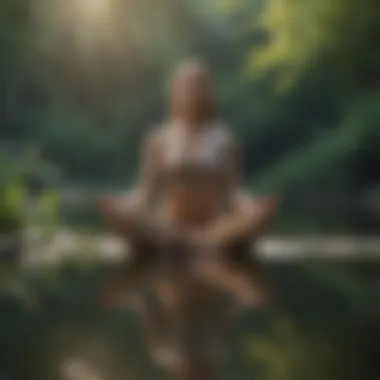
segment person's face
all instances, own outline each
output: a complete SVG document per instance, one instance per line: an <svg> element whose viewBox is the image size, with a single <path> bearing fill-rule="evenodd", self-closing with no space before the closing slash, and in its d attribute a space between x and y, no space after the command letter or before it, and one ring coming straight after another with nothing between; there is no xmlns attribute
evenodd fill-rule
<svg viewBox="0 0 380 380"><path fill-rule="evenodd" d="M174 84L174 95L175 107L183 114L189 117L196 117L203 116L208 109L209 109L212 97L212 91L211 80L208 72L202 68L194 67L187 70L179 74Z"/></svg>

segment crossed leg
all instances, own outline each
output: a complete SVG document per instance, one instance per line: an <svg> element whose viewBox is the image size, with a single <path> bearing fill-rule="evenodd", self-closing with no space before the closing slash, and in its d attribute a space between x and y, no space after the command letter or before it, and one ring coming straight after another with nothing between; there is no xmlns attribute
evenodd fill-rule
<svg viewBox="0 0 380 380"><path fill-rule="evenodd" d="M264 229L273 218L274 208L271 202L264 201L250 214L227 215L212 223L200 233L193 249L194 258L190 258L190 262L199 261L196 256L201 250L206 256L211 252L211 259L200 260L200 265L196 265L195 271L214 285L232 293L246 305L252 306L263 301L258 299L269 288L262 265L251 255L249 241L251 237L256 236ZM134 282L144 281L149 283L149 277L155 276L151 269L156 265L155 272L165 270L162 266L171 266L174 261L181 261L181 252L174 250L174 255L171 248L180 241L187 241L191 246L191 240L190 236L141 213L136 212L132 209L121 212L114 208L108 208L105 213L106 219L116 233L123 237L135 242L141 242L145 249L134 249L137 256L125 275L119 276L127 287ZM219 252L216 258L214 252ZM150 250L150 255L145 254Z"/></svg>
<svg viewBox="0 0 380 380"><path fill-rule="evenodd" d="M118 235L131 241L140 241L149 247L151 255L147 255L147 262L139 258L141 251L137 250L135 262L120 276L122 286L129 288L145 282L150 282L156 274L165 268L156 263L166 255L166 264L172 264L173 260L178 262L178 257L182 252L170 249L176 242L184 240L190 243L190 251L193 255L188 263L196 262L201 248L202 254L211 253L210 260L200 260L200 265L195 265L191 269L199 280L204 281L227 293L231 294L240 303L246 306L254 306L257 300L257 290L265 287L265 278L258 262L254 262L250 253L249 244L239 248L239 243L249 240L249 237L257 235L267 224L270 220L272 215L264 206L251 215L231 215L217 221L201 232L201 246L198 239L193 246L187 235L132 210L120 212L114 209L106 210L106 220ZM175 311L169 312L164 300L170 299L171 295L153 294L153 299L140 292L144 305L141 315L150 348L155 347L164 347L173 343L166 340L177 332L169 325L173 318L180 321L182 317L178 316ZM190 354L187 363L179 365L173 364L173 377L179 380L212 378L216 367L209 361L203 362ZM164 283L159 279L163 273L159 273L155 285ZM153 267L153 272L148 270ZM181 294L186 297L186 292Z"/></svg>

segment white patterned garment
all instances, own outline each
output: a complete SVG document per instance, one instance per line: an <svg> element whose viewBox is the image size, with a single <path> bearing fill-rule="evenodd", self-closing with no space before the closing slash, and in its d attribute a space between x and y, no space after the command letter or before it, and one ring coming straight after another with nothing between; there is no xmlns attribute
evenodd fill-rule
<svg viewBox="0 0 380 380"><path fill-rule="evenodd" d="M157 132L160 140L160 144L162 148L163 160L163 165L167 168L185 165L196 165L202 167L219 170L232 139L232 135L226 126L220 123L215 122L209 126L201 129L191 136L182 128L174 124L169 124L160 128Z"/></svg>

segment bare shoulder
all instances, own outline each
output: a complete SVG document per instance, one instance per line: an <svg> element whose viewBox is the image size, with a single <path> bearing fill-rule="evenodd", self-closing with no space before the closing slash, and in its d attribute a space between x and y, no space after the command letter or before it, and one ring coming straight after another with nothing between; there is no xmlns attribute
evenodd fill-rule
<svg viewBox="0 0 380 380"><path fill-rule="evenodd" d="M155 125L154 125L149 129L145 135L143 143L144 144L144 148L150 150L156 150L160 149L163 143L167 128L164 124L157 124Z"/></svg>

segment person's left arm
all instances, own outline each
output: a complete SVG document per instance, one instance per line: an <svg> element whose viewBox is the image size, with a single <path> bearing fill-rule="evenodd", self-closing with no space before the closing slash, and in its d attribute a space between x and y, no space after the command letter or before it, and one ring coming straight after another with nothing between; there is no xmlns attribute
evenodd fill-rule
<svg viewBox="0 0 380 380"><path fill-rule="evenodd" d="M237 222L237 228L245 230L245 226L249 226L247 229L258 228L256 231L259 235L263 229L265 229L273 218L277 208L277 204L275 198L269 197L259 198L251 195L242 188L242 177L241 172L242 168L241 159L241 150L235 140L231 139L228 144L226 159L226 176L227 196L229 199L229 203L232 207L232 213L242 215L241 222ZM272 286L265 267L257 257L252 257L253 261L251 267L252 274L255 278L261 291L258 292L258 298L262 297L260 301L264 304L272 298Z"/></svg>
<svg viewBox="0 0 380 380"><path fill-rule="evenodd" d="M274 215L277 209L277 201L273 196L260 197L262 198L256 197L248 193L242 186L242 159L241 161L242 151L235 139L231 136L226 145L226 152L224 164L225 166L225 180L227 204L237 213L252 215L264 226L267 224L266 221L270 221Z"/></svg>
<svg viewBox="0 0 380 380"><path fill-rule="evenodd" d="M225 165L226 195L228 204L231 205L232 209L240 212L246 212L256 206L256 199L242 188L242 167L241 150L234 138L230 137L226 145Z"/></svg>

